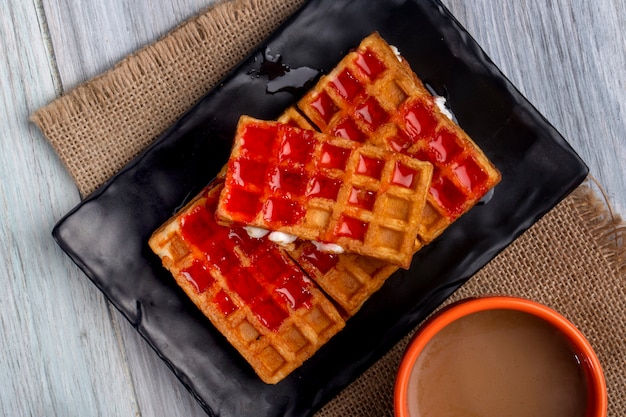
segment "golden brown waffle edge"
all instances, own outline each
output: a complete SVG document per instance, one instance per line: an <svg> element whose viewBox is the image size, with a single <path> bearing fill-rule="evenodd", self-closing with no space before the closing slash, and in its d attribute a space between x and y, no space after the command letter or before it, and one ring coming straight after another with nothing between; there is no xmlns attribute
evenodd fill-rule
<svg viewBox="0 0 626 417"><path fill-rule="evenodd" d="M432 174L432 165L400 153L384 150L379 147L330 136L277 122L264 121L243 116L239 122L217 211L218 218L228 221L285 233L303 239L338 245L346 251L384 260L407 269L415 249L415 239Z"/></svg>
<svg viewBox="0 0 626 417"><path fill-rule="evenodd" d="M284 252L271 242L251 239L242 230L221 226L210 219L221 186L216 186L204 191L191 201L177 214L154 232L149 241L150 248L161 258L163 264L186 294L248 362L263 381L270 384L277 383L308 359L346 324L335 307ZM198 232L209 232L207 240L194 241ZM219 258L215 265L207 261L207 257Z"/></svg>
<svg viewBox="0 0 626 417"><path fill-rule="evenodd" d="M304 126L302 119L311 127L327 134L344 137L360 142L367 142L430 162L435 166L433 178L417 236L422 244L427 244L436 238L453 222L477 203L485 193L496 185L501 179L500 173L467 133L446 115L439 98L432 96L413 71L407 61L376 32L364 39L356 49L347 54L333 70L322 77L314 87L282 115L279 120Z"/></svg>

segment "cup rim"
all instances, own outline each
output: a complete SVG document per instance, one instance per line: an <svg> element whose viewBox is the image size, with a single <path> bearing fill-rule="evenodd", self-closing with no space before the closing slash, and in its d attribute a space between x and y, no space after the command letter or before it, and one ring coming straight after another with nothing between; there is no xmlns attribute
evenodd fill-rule
<svg viewBox="0 0 626 417"><path fill-rule="evenodd" d="M586 417L606 417L607 413L608 401L605 378L598 358L589 342L579 329L562 315L546 305L524 298L512 296L492 295L461 300L445 307L423 323L413 337L405 351L397 373L394 390L394 417L409 417L408 405L406 400L409 380L414 364L427 343L447 325L458 319L473 313L490 310L505 309L528 313L540 318L551 324L561 332L569 340L584 366L588 389L588 401Z"/></svg>

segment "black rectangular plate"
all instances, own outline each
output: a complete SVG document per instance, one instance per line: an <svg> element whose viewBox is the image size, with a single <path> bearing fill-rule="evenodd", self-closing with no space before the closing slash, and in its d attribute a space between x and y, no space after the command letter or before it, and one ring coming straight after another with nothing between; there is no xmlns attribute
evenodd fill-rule
<svg viewBox="0 0 626 417"><path fill-rule="evenodd" d="M588 169L556 130L515 89L447 10L436 0L375 1L311 0L143 153L56 224L53 234L58 243L166 362L211 415L232 417L307 416L312 414L386 352L463 283L583 181ZM262 383L243 359L212 326L183 293L146 244L151 233L212 179L228 158L232 136L240 114L273 120L303 92L299 90L271 94L266 91L268 79L260 69L265 57L281 55L282 63L293 69L306 67L328 72L351 49L374 30L399 49L421 79L446 98L459 123L479 145L502 173L502 180L487 203L479 204L415 256L410 269L393 275L341 332L300 368L276 386Z"/></svg>

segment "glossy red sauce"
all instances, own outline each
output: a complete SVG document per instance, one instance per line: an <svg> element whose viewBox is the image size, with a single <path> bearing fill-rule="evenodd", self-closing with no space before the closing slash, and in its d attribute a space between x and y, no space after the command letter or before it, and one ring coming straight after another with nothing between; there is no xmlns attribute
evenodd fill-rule
<svg viewBox="0 0 626 417"><path fill-rule="evenodd" d="M451 161L463 151L463 147L458 142L458 140L455 134L447 130L443 130L439 132L432 138L428 141L429 150L432 156L432 163L438 163L445 164Z"/></svg>
<svg viewBox="0 0 626 417"><path fill-rule="evenodd" d="M430 153L428 149L421 148L416 150L412 150L411 152L407 152L407 154L421 161L425 161L431 163L435 169L440 168L441 168L440 164L436 163L434 159L432 154Z"/></svg>
<svg viewBox="0 0 626 417"><path fill-rule="evenodd" d="M486 190L486 183L488 179L488 175L484 172L476 161L472 158L467 158L460 162L453 170L462 185L473 193L476 194L483 194Z"/></svg>
<svg viewBox="0 0 626 417"><path fill-rule="evenodd" d="M404 153L407 154L409 149L413 143L413 142L407 135L400 131L395 135L388 138L387 142L390 148L396 152Z"/></svg>
<svg viewBox="0 0 626 417"><path fill-rule="evenodd" d="M278 168L275 168L270 177L269 185L272 192L281 191L284 193L289 193L296 197L304 195L307 185L307 179L304 173L303 169L296 169L290 170Z"/></svg>
<svg viewBox="0 0 626 417"><path fill-rule="evenodd" d="M309 244L304 247L301 254L301 258L317 269L321 274L325 274L329 271L336 266L339 260L339 255L331 253L323 252L319 251L314 245Z"/></svg>
<svg viewBox="0 0 626 417"><path fill-rule="evenodd" d="M307 276L272 243L264 239L251 238L242 227L226 227L218 225L214 215L217 204L217 197L209 197L204 206L197 207L180 219L182 240L202 251L207 261L195 260L191 266L181 272L191 282L200 294L216 283L212 270L219 270L226 281L227 287L239 297L268 329L275 331L288 316L288 309L307 308L311 306L311 286ZM231 314L238 308L225 289L217 291L212 300L217 308L225 315ZM236 252L235 247L249 260L249 266L243 265Z"/></svg>
<svg viewBox="0 0 626 417"><path fill-rule="evenodd" d="M267 223L284 224L282 225L296 224L304 217L305 211L301 204L287 197L275 197L267 200L263 205L262 211L263 218Z"/></svg>
<svg viewBox="0 0 626 417"><path fill-rule="evenodd" d="M364 142L367 138L365 134L359 129L354 121L350 118L346 118L337 124L329 133L330 135L347 139L352 140L356 142Z"/></svg>
<svg viewBox="0 0 626 417"><path fill-rule="evenodd" d="M371 211L373 207L376 200L376 196L375 192L369 190L354 188L352 188L349 195L348 200L349 204L358 207Z"/></svg>
<svg viewBox="0 0 626 417"><path fill-rule="evenodd" d="M357 54L355 61L356 65L371 79L375 79L384 72L386 68L381 60L379 60L376 56L371 50L368 49L364 51Z"/></svg>
<svg viewBox="0 0 626 417"><path fill-rule="evenodd" d="M258 186L260 186L264 181L267 169L267 164L262 162L243 158L241 158L235 161L232 161L231 166L233 181L238 185L243 186L247 184L252 184Z"/></svg>
<svg viewBox="0 0 626 417"><path fill-rule="evenodd" d="M261 208L261 194L247 191L245 189L234 186L230 186L228 195L224 198L223 203L225 208L237 221L246 223L251 221L254 219Z"/></svg>
<svg viewBox="0 0 626 417"><path fill-rule="evenodd" d="M402 186L410 189L414 188L418 179L418 175L417 171L399 162L396 162L393 172L391 182L393 184Z"/></svg>
<svg viewBox="0 0 626 417"><path fill-rule="evenodd" d="M227 271L239 264L239 259L230 247L224 247L214 244L210 250L205 250L204 252L207 259L217 270L222 271Z"/></svg>
<svg viewBox="0 0 626 417"><path fill-rule="evenodd" d="M310 308L311 306L312 295L309 289L310 285L307 278L299 272L294 271L293 275L287 275L280 280L274 290L274 292L286 302L292 309L296 310L302 308Z"/></svg>
<svg viewBox="0 0 626 417"><path fill-rule="evenodd" d="M418 137L433 137L435 129L437 125L437 121L433 114L432 110L419 101L414 101L403 111L403 115L406 133L414 140Z"/></svg>
<svg viewBox="0 0 626 417"><path fill-rule="evenodd" d="M430 193L440 205L440 206L444 208L452 219L458 217L462 212L467 199L464 193L453 183L446 177L440 176L442 177L435 178L431 184Z"/></svg>
<svg viewBox="0 0 626 417"><path fill-rule="evenodd" d="M246 231L246 230L240 227L228 227L228 237L229 241L232 241L234 245L238 246L244 253L248 255L251 254L260 247L264 247L263 240L250 237Z"/></svg>
<svg viewBox="0 0 626 417"><path fill-rule="evenodd" d="M215 281L209 270L208 266L202 262L198 260L194 260L192 264L189 267L182 270L182 273L189 282L193 284L197 293L202 293L208 289Z"/></svg>
<svg viewBox="0 0 626 417"><path fill-rule="evenodd" d="M279 156L279 162L287 161L291 163L304 165L308 163L312 155L315 144L316 143L312 133L307 132L297 133L291 130L287 130L281 144Z"/></svg>
<svg viewBox="0 0 626 417"><path fill-rule="evenodd" d="M200 249L204 251L208 251L212 249L214 244L210 237L221 232L213 217L210 212L202 207L196 207L188 214L182 217L180 221L182 231L181 232L183 240L187 241L192 243Z"/></svg>
<svg viewBox="0 0 626 417"><path fill-rule="evenodd" d="M247 255L254 263L255 274L259 274L264 280L269 282L274 277L284 273L289 270L291 270L291 264L286 263L283 255L280 251L276 249L275 245L270 244L265 238L257 239L254 240L265 242L265 244L256 248L254 252L247 253Z"/></svg>
<svg viewBox="0 0 626 417"><path fill-rule="evenodd" d="M212 300L217 306L222 313L226 316L228 316L236 311L237 307L228 294L225 291L221 290L216 293Z"/></svg>
<svg viewBox="0 0 626 417"><path fill-rule="evenodd" d="M334 114L339 110L327 93L321 92L314 100L310 102L310 106L315 109L325 123L328 123Z"/></svg>
<svg viewBox="0 0 626 417"><path fill-rule="evenodd" d="M359 155L359 159L356 171L356 173L363 175L368 176L375 179L381 179L382 171L385 165L385 161L368 157L364 155Z"/></svg>
<svg viewBox="0 0 626 417"><path fill-rule="evenodd" d="M344 99L353 99L360 94L363 90L363 86L354 76L350 71L346 69L339 74L336 78L329 81L329 85Z"/></svg>
<svg viewBox="0 0 626 417"><path fill-rule="evenodd" d="M358 117L362 120L369 126L371 130L375 130L388 121L389 117L387 113L380 105L375 98L371 97L367 98L363 103L356 107L355 112Z"/></svg>
<svg viewBox="0 0 626 417"><path fill-rule="evenodd" d="M307 193L307 197L323 198L336 201L337 197L341 184L339 180L328 178L320 175L312 179L310 183L309 190Z"/></svg>
<svg viewBox="0 0 626 417"><path fill-rule="evenodd" d="M350 155L350 149L343 148L339 147L326 143L325 142L322 146L320 158L318 166L322 168L329 168L336 169L345 170L346 168L347 161Z"/></svg>
<svg viewBox="0 0 626 417"><path fill-rule="evenodd" d="M259 127L254 125L250 125L244 129L241 135L241 146L240 150L243 156L248 154L252 156L265 154L273 147L277 130L276 128Z"/></svg>
<svg viewBox="0 0 626 417"><path fill-rule="evenodd" d="M249 269L249 268L240 267L227 272L226 279L229 287L238 294L241 299L247 304L251 304L258 296L264 292L262 282L256 274L257 272Z"/></svg>
<svg viewBox="0 0 626 417"><path fill-rule="evenodd" d="M276 331L288 316L288 312L268 295L256 299L251 309L254 315L269 329L273 331Z"/></svg>
<svg viewBox="0 0 626 417"><path fill-rule="evenodd" d="M337 223L335 231L335 235L338 237L346 237L357 240L362 241L364 240L366 232L367 232L368 224L358 219L353 218L348 216L342 216Z"/></svg>

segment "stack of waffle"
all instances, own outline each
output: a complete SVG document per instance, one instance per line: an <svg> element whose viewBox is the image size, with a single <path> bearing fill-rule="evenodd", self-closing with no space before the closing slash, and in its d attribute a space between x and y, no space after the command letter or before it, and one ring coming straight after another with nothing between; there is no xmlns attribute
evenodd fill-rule
<svg viewBox="0 0 626 417"><path fill-rule="evenodd" d="M152 235L149 244L186 293L250 364L263 381L275 384L299 366L344 326L346 322L397 268L408 268L413 254L440 234L485 195L500 179L500 174L474 142L449 118L437 99L428 92L405 60L376 33L365 39L293 107L287 109L277 122L256 120L244 115L239 122L229 162L216 181Z"/></svg>
<svg viewBox="0 0 626 417"><path fill-rule="evenodd" d="M376 33L363 40L359 47L343 58L340 63L294 106L290 108L279 118L281 122L318 130L327 134L346 138L360 142L366 142L429 162L435 167L426 205L422 214L418 238L422 244L427 244L442 233L450 224L476 204L500 179L500 174L480 149L460 127L452 121L440 98L432 96L410 68L408 62L403 58Z"/></svg>

